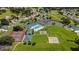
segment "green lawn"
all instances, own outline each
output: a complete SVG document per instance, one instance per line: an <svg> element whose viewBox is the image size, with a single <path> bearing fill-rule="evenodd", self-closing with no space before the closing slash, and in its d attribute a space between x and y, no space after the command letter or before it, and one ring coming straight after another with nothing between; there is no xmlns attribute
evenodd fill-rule
<svg viewBox="0 0 79 59"><path fill-rule="evenodd" d="M11 12L9 11L11 10L7 10L4 14L3 12L1 16L0 14L0 19L6 16L17 15Z"/></svg>
<svg viewBox="0 0 79 59"><path fill-rule="evenodd" d="M71 47L75 47L79 46L77 45L73 42L71 42L75 40L73 39L77 38L77 35L75 33L65 29L61 27L55 26L49 26L44 29L42 30L46 30L48 33L48 35L40 35L39 32L34 34L33 37L32 42L36 42L36 45L35 46L27 45L28 44L24 45L22 43L17 46L15 50L19 51L18 50L24 51L26 50L29 51L27 50L31 51L29 50L34 51L61 51L59 50L63 51L67 50L65 51L69 50L67 51L71 50ZM58 44L49 44L48 41L48 36L54 36L58 37L60 43ZM71 41L68 41L69 40Z"/></svg>
<svg viewBox="0 0 79 59"><path fill-rule="evenodd" d="M69 19L71 23L69 24L73 25L74 23L74 21L66 16L59 14L60 13L56 10L53 10L48 13L48 17L51 17L51 20L58 21L62 21L61 18L63 18L63 17L68 19L68 21Z"/></svg>
<svg viewBox="0 0 79 59"><path fill-rule="evenodd" d="M66 16L64 16L60 14L59 14L57 10L53 10L48 13L48 17L51 17L51 20L60 21L61 21L61 18L64 17Z"/></svg>

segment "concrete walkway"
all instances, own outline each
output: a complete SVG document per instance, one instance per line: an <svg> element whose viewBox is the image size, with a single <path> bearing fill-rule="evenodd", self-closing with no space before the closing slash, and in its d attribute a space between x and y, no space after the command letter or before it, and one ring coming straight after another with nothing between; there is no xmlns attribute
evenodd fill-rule
<svg viewBox="0 0 79 59"><path fill-rule="evenodd" d="M16 50L14 49L22 42L18 42L14 47L12 50L12 51Z"/></svg>

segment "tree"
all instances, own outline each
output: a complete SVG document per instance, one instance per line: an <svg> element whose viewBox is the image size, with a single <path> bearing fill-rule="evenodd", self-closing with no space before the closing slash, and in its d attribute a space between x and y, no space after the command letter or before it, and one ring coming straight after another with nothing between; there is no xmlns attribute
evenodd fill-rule
<svg viewBox="0 0 79 59"><path fill-rule="evenodd" d="M31 15L31 10L32 12L31 8L25 8L21 11L22 13L22 17L23 15L27 17Z"/></svg>
<svg viewBox="0 0 79 59"><path fill-rule="evenodd" d="M13 27L13 31L23 31L24 29L24 28L18 25Z"/></svg>
<svg viewBox="0 0 79 59"><path fill-rule="evenodd" d="M26 42L24 42L23 45L26 45Z"/></svg>
<svg viewBox="0 0 79 59"><path fill-rule="evenodd" d="M31 45L31 41L28 41L28 45Z"/></svg>
<svg viewBox="0 0 79 59"><path fill-rule="evenodd" d="M0 15L3 15L1 14L6 12L7 11L3 9L4 10L0 10Z"/></svg>
<svg viewBox="0 0 79 59"><path fill-rule="evenodd" d="M12 45L12 44L14 41L14 39L10 36L7 35L5 36L0 37L0 45Z"/></svg>
<svg viewBox="0 0 79 59"><path fill-rule="evenodd" d="M0 22L0 29L1 27L1 20Z"/></svg>
<svg viewBox="0 0 79 59"><path fill-rule="evenodd" d="M63 19L62 23L66 25L69 25L70 24L70 20L68 19Z"/></svg>
<svg viewBox="0 0 79 59"><path fill-rule="evenodd" d="M37 18L36 17L32 17L29 19L33 22L37 22Z"/></svg>
<svg viewBox="0 0 79 59"><path fill-rule="evenodd" d="M5 19L0 19L1 21L1 25L9 25L9 21Z"/></svg>
<svg viewBox="0 0 79 59"><path fill-rule="evenodd" d="M71 48L72 51L79 51L79 47L75 47L77 48Z"/></svg>
<svg viewBox="0 0 79 59"><path fill-rule="evenodd" d="M11 19L18 19L20 18L14 15L11 15Z"/></svg>
<svg viewBox="0 0 79 59"><path fill-rule="evenodd" d="M79 16L79 13L74 14L77 16Z"/></svg>
<svg viewBox="0 0 79 59"><path fill-rule="evenodd" d="M47 19L52 19L52 17L47 16Z"/></svg>
<svg viewBox="0 0 79 59"><path fill-rule="evenodd" d="M18 17L19 13L20 15L21 9L20 7L16 8L17 7L11 7L10 10L11 12L16 14Z"/></svg>
<svg viewBox="0 0 79 59"><path fill-rule="evenodd" d="M79 39L75 39L75 43L79 45Z"/></svg>
<svg viewBox="0 0 79 59"><path fill-rule="evenodd" d="M65 18L66 17L62 17L61 20L64 20Z"/></svg>
<svg viewBox="0 0 79 59"><path fill-rule="evenodd" d="M32 34L34 34L34 28L32 31Z"/></svg>
<svg viewBox="0 0 79 59"><path fill-rule="evenodd" d="M59 14L63 15L63 12L59 11Z"/></svg>
<svg viewBox="0 0 79 59"><path fill-rule="evenodd" d="M5 13L7 11L3 9L2 11L1 9L2 13Z"/></svg>
<svg viewBox="0 0 79 59"><path fill-rule="evenodd" d="M34 42L33 41L32 46L35 46L37 44Z"/></svg>
<svg viewBox="0 0 79 59"><path fill-rule="evenodd" d="M79 23L76 21L74 21L74 25L77 25Z"/></svg>

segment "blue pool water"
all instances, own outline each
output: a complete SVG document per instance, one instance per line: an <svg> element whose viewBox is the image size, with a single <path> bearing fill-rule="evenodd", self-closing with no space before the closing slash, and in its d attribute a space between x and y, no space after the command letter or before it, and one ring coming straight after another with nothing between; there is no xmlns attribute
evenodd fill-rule
<svg viewBox="0 0 79 59"><path fill-rule="evenodd" d="M32 30L36 31L35 32L40 30L44 28L45 27L38 23L33 23L27 24L26 22L25 26L27 30L25 34L25 41L27 42L32 40ZM30 35L29 36L29 34L30 34Z"/></svg>
<svg viewBox="0 0 79 59"><path fill-rule="evenodd" d="M33 31L38 31L44 28L45 27L40 24L36 24L32 26L29 28L35 30Z"/></svg>

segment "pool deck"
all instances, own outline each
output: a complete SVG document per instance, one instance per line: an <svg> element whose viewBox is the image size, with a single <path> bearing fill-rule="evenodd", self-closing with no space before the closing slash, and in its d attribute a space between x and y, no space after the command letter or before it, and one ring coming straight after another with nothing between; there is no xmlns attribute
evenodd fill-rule
<svg viewBox="0 0 79 59"><path fill-rule="evenodd" d="M32 40L32 30L34 30L34 32L38 31L44 28L44 26L43 26L39 23L38 22L32 23L28 22L30 23L26 23L25 26L27 30L25 33L25 40L23 40L27 42Z"/></svg>
<svg viewBox="0 0 79 59"><path fill-rule="evenodd" d="M27 41L31 41L32 37L32 31L31 30L27 30L27 32L25 34L25 40L23 41L29 42Z"/></svg>

